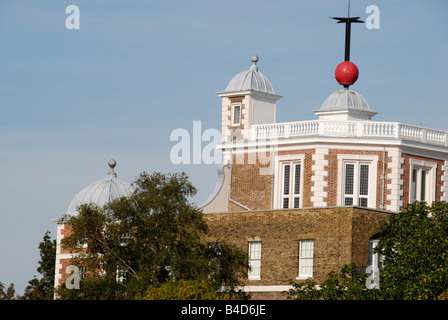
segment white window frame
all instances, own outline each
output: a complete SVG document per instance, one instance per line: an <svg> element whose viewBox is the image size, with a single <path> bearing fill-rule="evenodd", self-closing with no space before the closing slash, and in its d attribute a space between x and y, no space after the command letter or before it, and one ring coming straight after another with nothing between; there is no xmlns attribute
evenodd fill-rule
<svg viewBox="0 0 448 320"><path fill-rule="evenodd" d="M288 208L283 208L283 199L287 197L289 198L288 209L293 209L294 207L294 198L299 198L299 204L298 208L303 208L304 172L304 164L305 154L299 155L291 155L277 156L275 163L274 195L274 201L273 206L277 209L286 209ZM289 190L289 194L286 196L284 193L284 189L285 185L284 180L284 166L289 164L291 169L290 173ZM299 187L299 193L295 193L295 176L296 164L300 165L300 169L299 176L300 174Z"/></svg>
<svg viewBox="0 0 448 320"><path fill-rule="evenodd" d="M260 241L249 241L248 245L249 257L249 264L250 268L248 271L248 279L251 280L261 280L261 258L262 242Z"/></svg>
<svg viewBox="0 0 448 320"><path fill-rule="evenodd" d="M116 272L116 282L123 285L126 285L128 281L129 275L129 274L128 270L124 267L118 266Z"/></svg>
<svg viewBox="0 0 448 320"><path fill-rule="evenodd" d="M242 104L240 103L235 103L231 105L231 126L240 126L242 121L241 122L242 112ZM238 117L238 122L235 122L236 118L235 117L235 110L237 106L239 108Z"/></svg>
<svg viewBox="0 0 448 320"><path fill-rule="evenodd" d="M122 235L120 239L120 244L121 246L125 246L129 243L130 237L130 231L125 231Z"/></svg>
<svg viewBox="0 0 448 320"><path fill-rule="evenodd" d="M436 187L436 175L437 163L433 162L414 159L410 159L409 178L409 202L411 203L415 201L425 201L429 204L435 201ZM425 179L425 189L424 193L425 199L422 199L422 172L426 172ZM415 169L417 172L415 190L413 187L413 175ZM415 200L413 195L415 191Z"/></svg>
<svg viewBox="0 0 448 320"><path fill-rule="evenodd" d="M299 241L299 256L298 275L297 280L302 280L310 278L313 278L314 264L314 239L305 239ZM309 272L304 272L304 268L308 268L308 271Z"/></svg>
<svg viewBox="0 0 448 320"><path fill-rule="evenodd" d="M367 208L376 208L377 183L378 175L377 177L378 155L362 155L340 154L338 156L338 175L337 206L345 206L345 182L346 164L355 164L354 174L354 190L353 197L354 199L353 206L360 206L359 201L360 196L359 194L359 178L360 166L364 164L369 165L368 188L368 196L361 196L367 199Z"/></svg>

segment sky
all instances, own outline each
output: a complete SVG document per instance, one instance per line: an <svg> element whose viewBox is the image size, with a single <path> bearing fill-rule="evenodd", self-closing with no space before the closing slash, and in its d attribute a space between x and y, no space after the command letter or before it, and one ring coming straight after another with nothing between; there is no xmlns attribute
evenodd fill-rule
<svg viewBox="0 0 448 320"><path fill-rule="evenodd" d="M142 172L186 172L199 192L191 201L199 205L209 197L216 183L216 164L172 164L169 152L177 142L170 141L170 134L177 128L186 129L194 140L193 121L200 121L201 130L221 129L221 102L216 92L222 91L236 74L251 67L251 55L259 55L258 70L268 77L276 93L284 97L277 102L277 122L285 122L318 119L312 111L319 108L328 95L340 89L334 77L334 69L344 58L345 27L328 17L347 15L347 0L284 0L280 1L254 0L37 0L0 0L0 281L6 285L14 282L17 294L23 294L25 287L37 272L39 257L38 246L47 230L56 238L56 225L53 220L64 215L71 201L82 188L107 176L109 159L115 159L118 179L131 183ZM366 20L372 13L365 13L370 4L379 8L379 29L368 29L365 24L352 24L351 59L359 68L359 80L351 88L361 94L377 114L373 120L398 122L448 131L447 77L448 71L448 0L351 0L350 15ZM65 10L70 4L79 7L79 29L68 29L65 21L74 22Z"/></svg>

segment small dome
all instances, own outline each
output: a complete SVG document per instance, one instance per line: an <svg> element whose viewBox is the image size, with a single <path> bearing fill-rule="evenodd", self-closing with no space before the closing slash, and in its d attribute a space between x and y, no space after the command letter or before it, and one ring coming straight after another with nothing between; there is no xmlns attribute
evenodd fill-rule
<svg viewBox="0 0 448 320"><path fill-rule="evenodd" d="M109 160L108 165L109 163L110 170L106 178L98 181L82 189L75 197L70 204L66 215L75 216L78 214L77 209L78 205L92 203L101 207L123 196L128 196L132 193L132 189L129 184L117 179L117 174L113 171L116 164L116 160Z"/></svg>
<svg viewBox="0 0 448 320"><path fill-rule="evenodd" d="M236 75L229 83L226 88L224 92L235 92L240 91L251 90L258 91L266 93L275 94L274 90L270 82L262 73L258 71L258 67L256 64L258 60L258 56L255 55L251 57L253 64L250 69L242 72Z"/></svg>
<svg viewBox="0 0 448 320"><path fill-rule="evenodd" d="M321 107L318 111L327 111L346 110L350 110L371 111L371 110L366 100L358 93L352 90L345 88L335 92L328 97L324 102Z"/></svg>

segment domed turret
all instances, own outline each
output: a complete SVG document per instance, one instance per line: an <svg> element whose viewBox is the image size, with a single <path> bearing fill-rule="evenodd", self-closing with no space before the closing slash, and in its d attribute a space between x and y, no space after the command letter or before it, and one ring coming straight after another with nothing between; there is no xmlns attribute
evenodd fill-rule
<svg viewBox="0 0 448 320"><path fill-rule="evenodd" d="M70 204L66 215L75 216L78 214L77 209L78 205L92 203L101 207L113 201L114 200L123 196L128 196L132 193L132 189L128 183L118 180L114 168L116 165L116 161L112 159L108 162L110 169L107 175L107 177L88 186L81 190L75 197Z"/></svg>
<svg viewBox="0 0 448 320"><path fill-rule="evenodd" d="M323 111L352 109L357 110L367 111L371 111L371 110L367 102L360 94L355 91L347 89L342 89L331 94L324 102L319 110Z"/></svg>
<svg viewBox="0 0 448 320"><path fill-rule="evenodd" d="M318 115L320 120L371 120L373 116L377 114L377 112L372 111L366 100L357 92L346 88L335 92L334 92L325 100L320 109L313 111Z"/></svg>
<svg viewBox="0 0 448 320"><path fill-rule="evenodd" d="M262 73L258 71L258 67L256 64L259 59L257 55L254 55L250 58L253 64L250 69L242 72L236 75L229 83L226 88L224 92L233 92L251 90L262 92L266 93L275 94L273 87L269 80Z"/></svg>

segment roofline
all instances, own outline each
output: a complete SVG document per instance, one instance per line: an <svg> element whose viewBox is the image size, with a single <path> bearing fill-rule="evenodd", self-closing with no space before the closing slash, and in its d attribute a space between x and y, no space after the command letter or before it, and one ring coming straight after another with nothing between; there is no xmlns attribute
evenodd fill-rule
<svg viewBox="0 0 448 320"><path fill-rule="evenodd" d="M249 89L247 90L236 91L228 92L224 91L218 92L216 92L217 95L221 97L228 97L246 95L260 96L270 98L276 100L280 100L283 96L275 94L260 91Z"/></svg>

